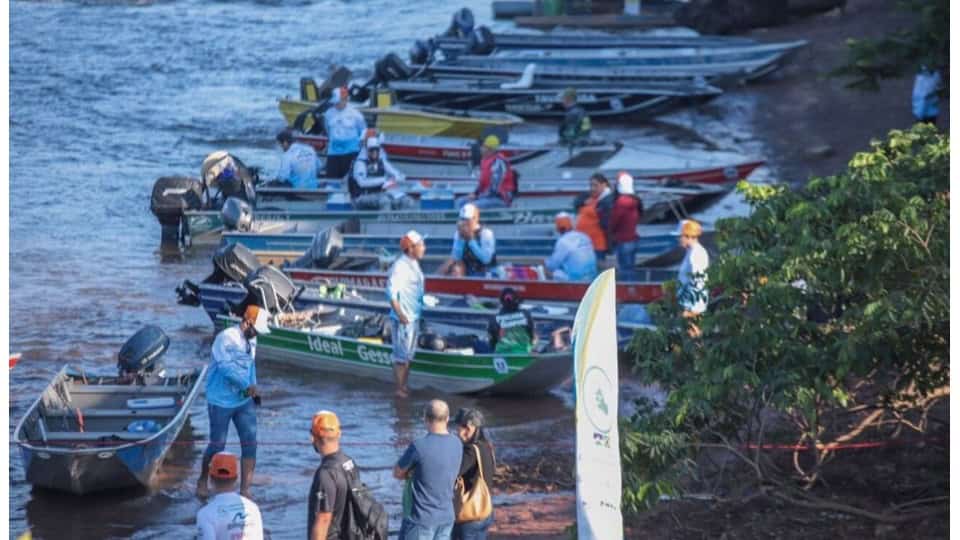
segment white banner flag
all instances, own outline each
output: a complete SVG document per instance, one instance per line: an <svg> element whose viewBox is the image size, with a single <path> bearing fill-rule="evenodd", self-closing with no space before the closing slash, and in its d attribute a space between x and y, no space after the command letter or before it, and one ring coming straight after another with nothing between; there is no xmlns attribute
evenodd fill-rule
<svg viewBox="0 0 960 540"><path fill-rule="evenodd" d="M615 269L610 269L597 276L579 305L573 327L577 448L576 463L578 540L616 540L624 538L621 509L621 472L618 427L618 371L615 288Z"/></svg>

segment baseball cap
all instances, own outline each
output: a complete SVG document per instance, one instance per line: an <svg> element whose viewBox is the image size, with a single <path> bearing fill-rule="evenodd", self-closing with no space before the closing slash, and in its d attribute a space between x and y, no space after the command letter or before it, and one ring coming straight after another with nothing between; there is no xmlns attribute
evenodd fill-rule
<svg viewBox="0 0 960 540"><path fill-rule="evenodd" d="M336 414L331 411L325 410L320 410L314 414L311 426L311 434L316 437L320 437L327 434L339 433L341 428L339 420Z"/></svg>
<svg viewBox="0 0 960 540"><path fill-rule="evenodd" d="M255 305L251 305L246 308L243 319L251 323L258 334L269 334L270 330L268 324L268 319L269 319L267 310Z"/></svg>
<svg viewBox="0 0 960 540"><path fill-rule="evenodd" d="M209 471L209 477L221 479L233 479L237 478L238 470L238 460L236 455L229 452L220 452L213 455L210 462Z"/></svg>
<svg viewBox="0 0 960 540"><path fill-rule="evenodd" d="M702 232L702 227L698 221L691 219L687 219L682 222L680 226L680 234L684 236L693 237L695 238L701 236Z"/></svg>
<svg viewBox="0 0 960 540"><path fill-rule="evenodd" d="M500 146L501 142L498 136L492 134L485 137L483 141L483 146L495 150Z"/></svg>
<svg viewBox="0 0 960 540"><path fill-rule="evenodd" d="M424 241L424 237L415 230L409 230L400 240L400 244L401 250L405 251L410 248Z"/></svg>
<svg viewBox="0 0 960 540"><path fill-rule="evenodd" d="M556 214L554 222L558 228L564 228L565 230L569 230L573 229L573 220L571 214L565 212L561 212Z"/></svg>
<svg viewBox="0 0 960 540"><path fill-rule="evenodd" d="M466 220L473 219L479 215L479 210L473 203L468 203L463 205L460 210L459 215L459 220Z"/></svg>

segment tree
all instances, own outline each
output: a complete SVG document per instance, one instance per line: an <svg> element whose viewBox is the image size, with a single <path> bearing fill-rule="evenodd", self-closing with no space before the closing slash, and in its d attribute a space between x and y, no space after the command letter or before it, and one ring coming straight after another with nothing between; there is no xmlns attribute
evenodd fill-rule
<svg viewBox="0 0 960 540"><path fill-rule="evenodd" d="M856 154L843 174L813 180L798 192L779 186L739 185L754 210L749 217L728 219L718 224L720 255L708 271L714 298L700 324L704 336L691 339L676 306L668 302L650 308L659 329L636 332L631 348L637 371L669 390L669 397L659 412L639 414L624 425L625 501L636 509L675 488L676 475L707 448L724 448L748 465L755 481L749 487L755 492L801 504L817 503L810 490L823 480L839 446L865 438L895 438L907 431L926 432L929 410L949 393L949 140L930 125L917 125L909 131L892 131L885 142L872 142L872 151ZM770 444L793 446L792 466L786 470L760 449ZM879 514L850 506L831 504L831 508L883 520L907 519L915 513Z"/></svg>
<svg viewBox="0 0 960 540"><path fill-rule="evenodd" d="M848 87L865 90L877 90L881 79L899 78L916 72L922 64L945 74L949 68L949 0L905 0L899 3L901 9L913 11L917 16L916 24L911 28L891 34L879 40L866 39L862 40L848 39L849 55L847 63L831 72L830 76L851 78ZM948 77L944 77L944 92L949 84Z"/></svg>

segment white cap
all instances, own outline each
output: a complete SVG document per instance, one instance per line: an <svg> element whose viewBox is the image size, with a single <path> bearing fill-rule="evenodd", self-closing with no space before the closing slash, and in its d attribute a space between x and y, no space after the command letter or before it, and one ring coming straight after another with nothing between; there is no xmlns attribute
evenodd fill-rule
<svg viewBox="0 0 960 540"><path fill-rule="evenodd" d="M618 177L617 182L617 192L624 194L634 194L634 180L632 176L626 172L622 172Z"/></svg>
<svg viewBox="0 0 960 540"><path fill-rule="evenodd" d="M412 244L410 245L414 245L424 242L424 237L419 233L415 230L410 230L403 236Z"/></svg>
<svg viewBox="0 0 960 540"><path fill-rule="evenodd" d="M270 334L269 323L269 314L268 310L254 304L250 304L246 309L244 315L244 319L249 323L252 317L253 327L258 334ZM254 312L256 313L254 318Z"/></svg>
<svg viewBox="0 0 960 540"><path fill-rule="evenodd" d="M381 146L380 140L378 136L374 135L367 138L366 141L366 146L367 150L377 148L378 150Z"/></svg>
<svg viewBox="0 0 960 540"><path fill-rule="evenodd" d="M478 216L479 212L477 207L471 203L467 203L460 209L459 216L459 220L468 220L473 219Z"/></svg>

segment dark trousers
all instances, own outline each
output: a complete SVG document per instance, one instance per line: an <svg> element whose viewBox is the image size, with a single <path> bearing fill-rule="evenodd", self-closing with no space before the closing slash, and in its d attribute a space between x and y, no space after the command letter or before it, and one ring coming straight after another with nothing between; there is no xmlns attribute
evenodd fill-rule
<svg viewBox="0 0 960 540"><path fill-rule="evenodd" d="M328 155L326 160L325 177L330 178L344 178L350 173L352 165L357 156L357 153L349 153L351 154L333 155Z"/></svg>

